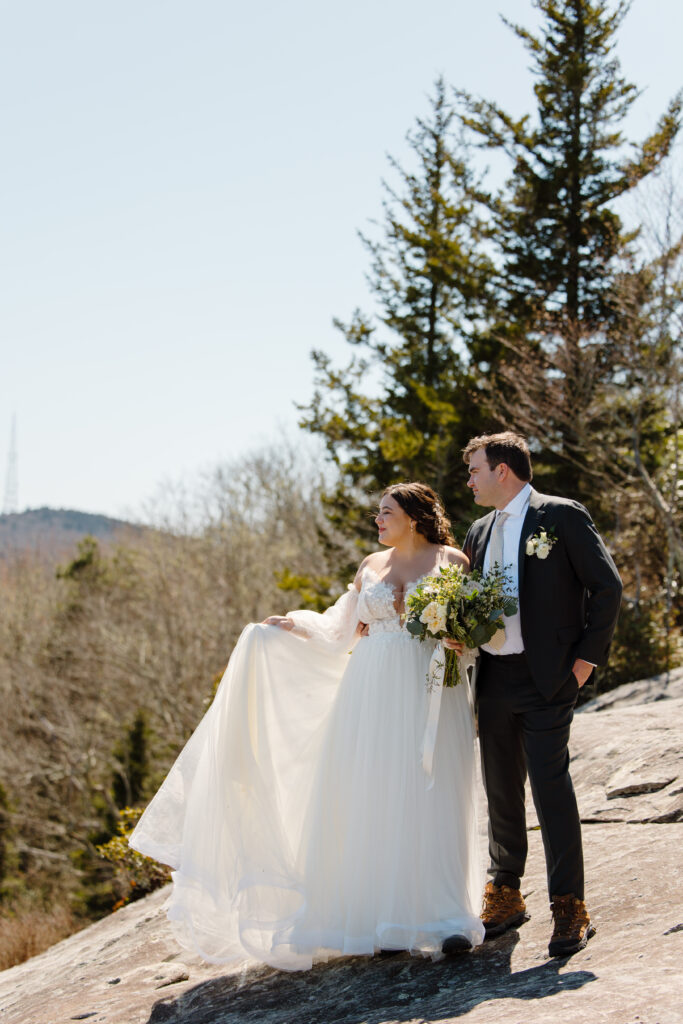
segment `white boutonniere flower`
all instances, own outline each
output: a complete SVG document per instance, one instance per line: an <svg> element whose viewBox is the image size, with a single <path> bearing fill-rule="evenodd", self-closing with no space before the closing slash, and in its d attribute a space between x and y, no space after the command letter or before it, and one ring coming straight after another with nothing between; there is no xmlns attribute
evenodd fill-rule
<svg viewBox="0 0 683 1024"><path fill-rule="evenodd" d="M542 560L547 558L553 546L557 541L557 537L552 533L552 527L550 531L541 530L527 540L526 547L526 555L530 557L535 556Z"/></svg>

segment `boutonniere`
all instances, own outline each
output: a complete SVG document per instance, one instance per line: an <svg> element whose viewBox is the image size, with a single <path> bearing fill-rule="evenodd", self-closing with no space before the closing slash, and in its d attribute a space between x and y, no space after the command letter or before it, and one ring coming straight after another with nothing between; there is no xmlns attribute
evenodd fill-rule
<svg viewBox="0 0 683 1024"><path fill-rule="evenodd" d="M555 536L553 526L548 531L542 530L528 539L526 543L526 555L531 557L535 556L542 560L547 558L553 546L559 539Z"/></svg>

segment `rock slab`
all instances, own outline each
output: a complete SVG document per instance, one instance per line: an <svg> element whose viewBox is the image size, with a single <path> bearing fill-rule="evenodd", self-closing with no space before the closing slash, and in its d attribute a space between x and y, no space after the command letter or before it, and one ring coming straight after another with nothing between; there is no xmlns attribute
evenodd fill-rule
<svg viewBox="0 0 683 1024"><path fill-rule="evenodd" d="M472 1024L555 1024L562 1021L589 1021L593 1024L681 1024L680 968L683 963L683 909L680 873L683 826L681 819L683 672L662 693L661 681L628 686L620 703L617 690L607 702L593 701L578 712L572 732L573 773L583 820L589 906L598 931L585 950L564 961L547 958L550 923L542 846L532 810L529 806L530 852L524 887L531 921L468 954L434 961L402 955L389 958L341 958L304 973L288 974L251 962L235 968L207 964L177 948L165 921L163 890L104 919L31 960L0 974L0 1024L59 1024L80 1020L101 1024L377 1024L445 1024L462 1020ZM632 700L634 686L640 686L637 702Z"/></svg>

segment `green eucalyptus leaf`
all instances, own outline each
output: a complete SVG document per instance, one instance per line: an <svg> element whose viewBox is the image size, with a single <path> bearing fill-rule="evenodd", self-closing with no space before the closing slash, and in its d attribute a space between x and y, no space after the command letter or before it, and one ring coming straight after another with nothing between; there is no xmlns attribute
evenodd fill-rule
<svg viewBox="0 0 683 1024"><path fill-rule="evenodd" d="M414 620L409 620L406 624L406 628L409 633L414 636L422 636L426 629L425 625L418 620L412 619Z"/></svg>
<svg viewBox="0 0 683 1024"><path fill-rule="evenodd" d="M488 628L483 623L474 627L471 632L471 638L473 646L479 646L487 642L492 634Z"/></svg>

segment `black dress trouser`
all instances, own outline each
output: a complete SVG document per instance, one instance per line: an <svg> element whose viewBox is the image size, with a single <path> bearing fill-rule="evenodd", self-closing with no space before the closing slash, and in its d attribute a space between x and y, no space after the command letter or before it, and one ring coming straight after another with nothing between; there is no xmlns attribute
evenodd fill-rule
<svg viewBox="0 0 683 1024"><path fill-rule="evenodd" d="M525 801L525 781L528 773L545 849L549 895L553 896L571 894L584 899L583 851L577 803L569 771L568 739L579 686L573 674L549 701L541 694L531 678L524 655L494 656L483 652L477 680L477 702L483 779L488 801L490 873L495 884L519 888L527 856Z"/></svg>

